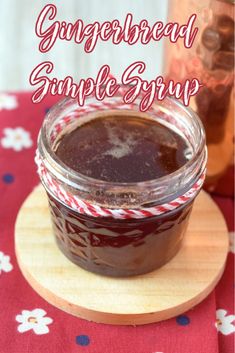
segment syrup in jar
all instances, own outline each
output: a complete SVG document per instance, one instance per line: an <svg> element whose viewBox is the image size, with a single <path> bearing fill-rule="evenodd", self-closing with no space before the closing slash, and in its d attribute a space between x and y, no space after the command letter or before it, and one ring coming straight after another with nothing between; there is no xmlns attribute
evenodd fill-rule
<svg viewBox="0 0 235 353"><path fill-rule="evenodd" d="M68 133L62 136L57 144L56 154L62 162L75 171L92 178L103 180L109 182L124 182L129 183L146 181L162 177L175 171L185 164L190 153L190 148L184 139L172 130L152 120L135 116L119 114L93 119L89 122L76 128Z"/></svg>

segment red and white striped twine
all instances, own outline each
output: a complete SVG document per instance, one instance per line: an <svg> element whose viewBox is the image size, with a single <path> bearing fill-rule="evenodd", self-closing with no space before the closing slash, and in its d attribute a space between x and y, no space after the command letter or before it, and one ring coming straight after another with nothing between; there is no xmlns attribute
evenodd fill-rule
<svg viewBox="0 0 235 353"><path fill-rule="evenodd" d="M47 169L40 155L38 149L36 152L35 161L38 167L38 173L42 182L49 191L61 202L78 213L94 217L111 217L117 219L138 219L160 215L173 210L193 199L201 188L205 179L206 169L206 157L205 159L201 174L193 186L184 194L167 203L151 207L132 209L121 208L117 209L107 208L99 206L81 199L75 195L65 190L61 184L54 178L51 175ZM50 137L53 143L56 137L64 128L66 126L82 115L94 111L106 109L130 109L131 105L116 102L110 103L100 102L97 104L90 104L85 107L87 108L79 108L61 119L54 127Z"/></svg>

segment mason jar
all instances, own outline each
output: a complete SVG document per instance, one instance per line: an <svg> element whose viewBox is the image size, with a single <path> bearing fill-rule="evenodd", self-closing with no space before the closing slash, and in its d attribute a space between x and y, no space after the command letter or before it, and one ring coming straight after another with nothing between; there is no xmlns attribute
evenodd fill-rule
<svg viewBox="0 0 235 353"><path fill-rule="evenodd" d="M179 251L186 231L193 204L203 184L207 155L205 144L205 133L200 120L192 110L186 108L178 101L168 98L160 102L156 102L148 112L140 113L139 108L139 99L130 105L124 104L121 96L106 98L104 102L99 102L94 98L88 98L84 107L78 107L76 100L66 99L58 103L47 113L39 134L37 155L36 159L39 175L48 197L54 235L59 248L69 260L86 270L103 275L114 276L129 276L143 274L154 270L164 265ZM173 130L185 140L188 146L188 159L184 165L172 173L156 179L139 182L109 182L84 175L66 166L57 155L58 137L90 121L110 114L117 115L123 119L128 115L132 114L161 124Z"/></svg>

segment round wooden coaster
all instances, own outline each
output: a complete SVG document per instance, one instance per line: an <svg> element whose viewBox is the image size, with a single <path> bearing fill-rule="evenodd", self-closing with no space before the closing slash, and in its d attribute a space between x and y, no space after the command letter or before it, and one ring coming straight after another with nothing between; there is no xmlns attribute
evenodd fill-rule
<svg viewBox="0 0 235 353"><path fill-rule="evenodd" d="M158 270L144 275L127 278L112 278L100 276L81 269L69 261L56 246L52 232L46 194L40 185L29 196L24 203L19 212L16 224L15 237L16 253L20 267L25 277L34 289L49 302L59 308L76 316L100 323L104 323L125 325L132 324L137 325L161 321L180 314L191 308L203 300L212 290L220 279L224 269L228 246L227 230L224 219L215 203L205 192L201 192L195 203L182 249L169 263Z"/></svg>

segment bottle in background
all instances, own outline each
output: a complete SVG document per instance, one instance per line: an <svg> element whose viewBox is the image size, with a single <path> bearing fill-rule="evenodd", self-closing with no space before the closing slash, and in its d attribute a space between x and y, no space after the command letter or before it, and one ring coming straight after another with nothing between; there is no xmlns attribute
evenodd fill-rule
<svg viewBox="0 0 235 353"><path fill-rule="evenodd" d="M187 78L191 78L196 77L202 82L203 86L195 98L191 100L191 107L196 110L204 125L206 132L209 157L207 175L205 186L208 191L215 191L229 195L233 193L233 187L231 182L228 186L232 189L226 191L221 186L221 179L227 171L232 163L233 155L233 141L234 135L233 131L234 95L234 8L235 0L206 0L202 1L188 0L181 0L179 5L179 0L170 0L168 21L186 23L189 17L194 13L197 15L196 26L200 28L192 48L188 49L184 47L183 43L177 42L176 44L166 43L165 52L165 76L178 82L183 81Z"/></svg>

